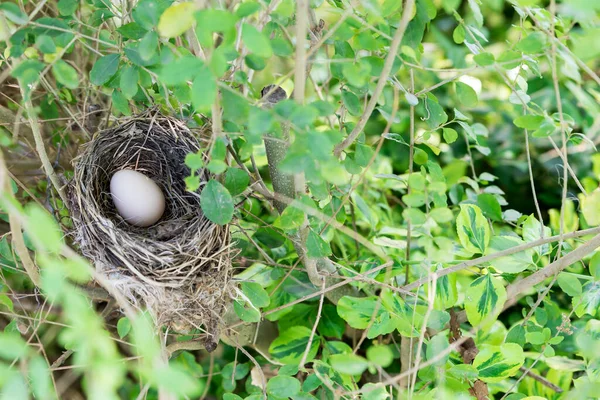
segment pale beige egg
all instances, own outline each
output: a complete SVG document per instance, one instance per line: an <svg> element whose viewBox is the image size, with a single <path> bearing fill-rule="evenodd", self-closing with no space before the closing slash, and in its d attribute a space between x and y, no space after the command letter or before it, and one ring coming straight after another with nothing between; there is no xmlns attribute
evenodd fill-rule
<svg viewBox="0 0 600 400"><path fill-rule="evenodd" d="M145 175L139 172L131 170L122 170L117 172L112 176L110 184L110 191L112 199L119 214L130 224L141 227L147 227L152 225L158 221L163 215L165 208L165 198L163 193L159 186L151 179Z"/></svg>

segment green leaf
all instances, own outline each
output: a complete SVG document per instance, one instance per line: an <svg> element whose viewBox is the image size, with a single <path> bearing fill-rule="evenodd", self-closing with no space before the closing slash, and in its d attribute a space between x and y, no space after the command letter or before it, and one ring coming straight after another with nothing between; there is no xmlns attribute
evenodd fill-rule
<svg viewBox="0 0 600 400"><path fill-rule="evenodd" d="M578 278L571 274L566 272L561 272L558 276L557 281L558 285L566 294L572 297L582 295L582 287L581 283Z"/></svg>
<svg viewBox="0 0 600 400"><path fill-rule="evenodd" d="M6 294L0 293L0 305L4 305L8 310L13 311L14 309L14 305L12 301Z"/></svg>
<svg viewBox="0 0 600 400"><path fill-rule="evenodd" d="M131 323L128 317L123 317L118 320L117 325L117 332L120 338L122 339L128 335L131 329Z"/></svg>
<svg viewBox="0 0 600 400"><path fill-rule="evenodd" d="M492 262L492 266L497 270L504 273L510 273L515 274L523 271L533 266L533 256L534 252L532 249L528 249L521 252L498 258ZM486 255L491 254L505 250L524 244L524 241L517 237L513 236L494 236L491 240Z"/></svg>
<svg viewBox="0 0 600 400"><path fill-rule="evenodd" d="M115 89L112 93L112 101L114 109L115 109L124 115L131 115L131 111L129 107L129 103L127 98L119 91Z"/></svg>
<svg viewBox="0 0 600 400"><path fill-rule="evenodd" d="M196 5L191 2L185 2L172 5L164 11L160 17L158 24L158 32L162 37L173 38L182 34L192 27L195 21L194 11L196 10Z"/></svg>
<svg viewBox="0 0 600 400"><path fill-rule="evenodd" d="M270 58L273 53L269 39L261 32L255 27L245 22L242 27L242 39L245 45L251 53L262 58Z"/></svg>
<svg viewBox="0 0 600 400"><path fill-rule="evenodd" d="M532 130L538 129L544 120L544 116L532 115L524 115L516 118L513 122L517 127L525 129Z"/></svg>
<svg viewBox="0 0 600 400"><path fill-rule="evenodd" d="M279 337L272 342L269 348L269 352L279 361L285 364L297 364L301 361L309 340L311 333L311 329L303 326L294 326L280 333ZM312 342L306 361L309 362L315 358L319 348L319 340L318 336L315 336Z"/></svg>
<svg viewBox="0 0 600 400"><path fill-rule="evenodd" d="M486 346L481 349L473 362L473 366L479 371L479 379L485 382L492 383L505 381L509 377L515 375L524 362L524 357L523 350L519 345L512 343L506 343L500 346Z"/></svg>
<svg viewBox="0 0 600 400"><path fill-rule="evenodd" d="M36 399L50 399L54 398L55 394L53 387L49 366L42 356L39 355L32 358L28 363L28 373L31 384L32 391Z"/></svg>
<svg viewBox="0 0 600 400"><path fill-rule="evenodd" d="M466 35L466 31L463 25L461 24L460 24L454 29L453 34L453 38L454 42L458 44L462 44L464 42Z"/></svg>
<svg viewBox="0 0 600 400"><path fill-rule="evenodd" d="M202 211L209 220L219 225L224 225L230 222L233 216L234 208L233 200L228 190L221 184L217 181L211 179L202 190L200 200Z"/></svg>
<svg viewBox="0 0 600 400"><path fill-rule="evenodd" d="M531 33L521 40L516 46L516 50L524 52L529 54L542 52L546 46L547 42L546 34L542 32L537 31Z"/></svg>
<svg viewBox="0 0 600 400"><path fill-rule="evenodd" d="M61 0L57 3L57 7L61 16L68 16L73 14L77 9L79 5L79 1L77 0Z"/></svg>
<svg viewBox="0 0 600 400"><path fill-rule="evenodd" d="M240 95L229 90L223 90L222 93L223 117L235 123L240 124L244 124L248 123L248 118L250 107L246 99L241 96Z"/></svg>
<svg viewBox="0 0 600 400"><path fill-rule="evenodd" d="M354 116L359 116L362 112L362 106L360 101L355 94L351 92L346 90L342 90L341 96L344 105L350 114Z"/></svg>
<svg viewBox="0 0 600 400"><path fill-rule="evenodd" d="M236 385L235 381L240 380L246 377L250 371L249 364L247 363L230 362L224 366L221 372L222 378L222 385L225 390L231 391L235 390Z"/></svg>
<svg viewBox="0 0 600 400"><path fill-rule="evenodd" d="M276 56L283 57L290 57L293 53L293 48L291 44L287 40L283 38L274 38L271 42L271 47L272 45L273 52Z"/></svg>
<svg viewBox="0 0 600 400"><path fill-rule="evenodd" d="M127 99L131 99L134 97L138 90L139 71L137 67L133 66L128 66L130 67L125 68L120 77L120 87L123 94Z"/></svg>
<svg viewBox="0 0 600 400"><path fill-rule="evenodd" d="M192 172L194 172L200 169L204 166L203 155L199 152L197 153L188 153L186 156L184 161L186 166L190 168Z"/></svg>
<svg viewBox="0 0 600 400"><path fill-rule="evenodd" d="M343 374L356 375L360 375L367 369L368 365L368 361L362 357L351 353L346 354L336 354L329 357L328 361L332 368L336 371Z"/></svg>
<svg viewBox="0 0 600 400"><path fill-rule="evenodd" d="M451 307L455 305L458 299L457 287L456 282L456 278L453 274L449 274L438 278L436 286L436 295L435 302L436 308L439 307L438 309L446 309Z"/></svg>
<svg viewBox="0 0 600 400"><path fill-rule="evenodd" d="M92 84L100 86L109 81L116 73L118 68L120 56L117 54L111 54L102 57L98 59L92 68L90 72L90 81Z"/></svg>
<svg viewBox="0 0 600 400"><path fill-rule="evenodd" d="M422 103L424 108L421 111L423 117L426 121L427 125L432 129L437 128L448 121L448 117L443 108L438 102L428 97Z"/></svg>
<svg viewBox="0 0 600 400"><path fill-rule="evenodd" d="M7 18L11 21L19 25L24 24L28 22L28 16L19 8L17 4L10 2L4 2L0 4L0 9Z"/></svg>
<svg viewBox="0 0 600 400"><path fill-rule="evenodd" d="M132 13L133 20L146 29L150 30L157 25L161 14L168 8L172 1L152 0L140 0L133 10Z"/></svg>
<svg viewBox="0 0 600 400"><path fill-rule="evenodd" d="M508 343L515 343L522 347L526 344L525 334L526 334L524 327L519 323L518 323L510 329L507 334L505 342Z"/></svg>
<svg viewBox="0 0 600 400"><path fill-rule="evenodd" d="M474 60L478 65L483 67L491 65L495 63L495 59L493 55L493 54L487 52L483 52L478 54L473 57Z"/></svg>
<svg viewBox="0 0 600 400"><path fill-rule="evenodd" d="M79 85L79 81L78 76L76 70L63 60L57 60L53 66L52 69L53 74L57 81L66 87L70 89L76 89Z"/></svg>
<svg viewBox="0 0 600 400"><path fill-rule="evenodd" d="M533 215L529 215L523 224L522 229L522 235L525 242L532 242L542 238L542 228L543 230L543 236L547 237L551 236L551 230L547 227L543 227L537 219ZM550 246L547 244L534 248L535 251L542 255L547 254L550 250Z"/></svg>
<svg viewBox="0 0 600 400"><path fill-rule="evenodd" d="M30 203L25 207L25 212L27 216L27 221L26 228L27 232L41 250L47 251L53 253L59 253L63 246L63 233L52 216L41 207L34 203Z"/></svg>
<svg viewBox="0 0 600 400"><path fill-rule="evenodd" d="M261 320L261 316L260 312L256 309L252 307L246 307L239 302L234 300L233 307L234 305L234 310L239 318L243 321L248 322L258 322Z"/></svg>
<svg viewBox="0 0 600 400"><path fill-rule="evenodd" d="M599 281L600 279L600 252L595 252L591 259L589 263L589 269L590 275L595 279L593 280Z"/></svg>
<svg viewBox="0 0 600 400"><path fill-rule="evenodd" d="M10 333L0 332L0 358L10 362L23 357L27 354L28 348L26 343L19 335Z"/></svg>
<svg viewBox="0 0 600 400"><path fill-rule="evenodd" d="M443 137L446 142L446 143L450 144L456 141L458 137L458 133L454 129L450 128L443 128Z"/></svg>
<svg viewBox="0 0 600 400"><path fill-rule="evenodd" d="M245 1L239 5L235 13L237 17L242 18L246 17L253 14L261 9L261 5L256 1Z"/></svg>
<svg viewBox="0 0 600 400"><path fill-rule="evenodd" d="M41 35L37 37L36 38L36 45L40 50L42 53L47 54L52 54L56 52L56 46L54 42L50 36L46 35Z"/></svg>
<svg viewBox="0 0 600 400"><path fill-rule="evenodd" d="M163 365L152 369L152 374L157 386L163 388L178 398L187 397L192 397L194 398L201 394L200 381L186 371L175 365Z"/></svg>
<svg viewBox="0 0 600 400"><path fill-rule="evenodd" d="M470 86L464 83L460 82L456 82L456 92L459 100L464 106L469 107L475 107L478 102L478 97L474 89Z"/></svg>
<svg viewBox="0 0 600 400"><path fill-rule="evenodd" d="M246 172L238 168L229 168L226 173L225 177L224 184L232 196L237 196L245 191L249 184L250 178Z"/></svg>
<svg viewBox="0 0 600 400"><path fill-rule="evenodd" d="M139 55L144 61L149 61L156 55L158 48L159 42L159 38L156 32L152 31L148 31L145 35L140 42L138 47Z"/></svg>
<svg viewBox="0 0 600 400"><path fill-rule="evenodd" d="M366 85L371 77L370 64L366 62L362 62L352 63L348 62L343 64L342 69L342 73L344 77L350 85L357 87L362 87Z"/></svg>
<svg viewBox="0 0 600 400"><path fill-rule="evenodd" d="M427 346L427 352L426 350L427 359L431 360L435 358L440 354L446 352L449 346L448 336L444 333L439 333L431 338ZM448 359L450 354L449 353L438 361L434 365L439 367L443 367L446 363Z"/></svg>
<svg viewBox="0 0 600 400"><path fill-rule="evenodd" d="M428 161L428 157L427 153L423 150L415 146L414 151L414 162L419 165L423 165L427 163Z"/></svg>
<svg viewBox="0 0 600 400"><path fill-rule="evenodd" d="M394 354L392 350L389 345L375 345L368 347L366 352L367 358L371 363L378 365L383 368L389 367L392 363L394 358Z"/></svg>
<svg viewBox="0 0 600 400"><path fill-rule="evenodd" d="M292 397L299 393L301 388L301 385L298 379L288 376L277 376L270 379L267 383L266 389L268 394L277 398L287 398Z"/></svg>
<svg viewBox="0 0 600 400"><path fill-rule="evenodd" d="M466 292L465 299L465 308L468 320L474 328L481 324L484 329L492 325L500 313L507 298L506 290L500 281L488 274L475 280Z"/></svg>
<svg viewBox="0 0 600 400"><path fill-rule="evenodd" d="M201 44L206 47L213 47L213 33L218 32L226 33L231 32L233 33L232 37L234 38L237 34L235 27L238 20L237 16L228 11L210 8L199 10L196 14L196 35ZM224 35L224 39L227 40L228 35Z"/></svg>
<svg viewBox="0 0 600 400"><path fill-rule="evenodd" d="M453 366L448 370L449 374L463 381L472 381L478 379L478 370L470 364L459 364Z"/></svg>
<svg viewBox="0 0 600 400"><path fill-rule="evenodd" d="M298 229L304 223L305 219L305 213L301 210L291 205L286 207L277 222L277 226L285 230L291 230Z"/></svg>
<svg viewBox="0 0 600 400"><path fill-rule="evenodd" d="M501 207L496 196L492 194L486 193L482 193L477 196L477 203L486 217L498 222L502 222L502 212Z"/></svg>
<svg viewBox="0 0 600 400"><path fill-rule="evenodd" d="M540 345L546 342L546 340L545 335L541 332L528 332L525 334L525 338L526 342L535 345Z"/></svg>
<svg viewBox="0 0 600 400"><path fill-rule="evenodd" d="M461 210L456 220L457 230L460 242L467 251L474 253L484 253L490 240L490 230L489 225L482 213L480 208L474 205L468 204L461 204Z"/></svg>
<svg viewBox="0 0 600 400"><path fill-rule="evenodd" d="M250 300L255 307L259 308L268 306L270 303L270 299L268 293L264 290L260 284L253 282L242 282L240 285L243 292Z"/></svg>
<svg viewBox="0 0 600 400"><path fill-rule="evenodd" d="M211 71L207 66L204 66L197 71L197 75L193 82L192 89L192 103L197 112L205 112L210 111L217 97L217 83Z"/></svg>
<svg viewBox="0 0 600 400"><path fill-rule="evenodd" d="M597 189L592 192L587 195L588 196L582 195L581 198L581 210L586 222L591 226L596 226L600 225L600 212L597 211L600 210L600 189Z"/></svg>
<svg viewBox="0 0 600 400"><path fill-rule="evenodd" d="M345 296L339 300L337 307L337 312L352 328L359 329L366 329L369 325L375 312L377 305L377 299L374 297L363 297L359 298L355 297Z"/></svg>
<svg viewBox="0 0 600 400"><path fill-rule="evenodd" d="M332 254L331 249L328 243L324 240L316 233L311 229L309 230L308 236L306 240L307 254L308 257L315 258L327 257Z"/></svg>
<svg viewBox="0 0 600 400"><path fill-rule="evenodd" d="M362 167L366 167L370 161L374 153L373 149L371 147L361 144L357 144L355 151L355 160L358 165Z"/></svg>
<svg viewBox="0 0 600 400"><path fill-rule="evenodd" d="M129 39L138 40L144 37L147 32L147 30L135 22L131 22L120 27L116 30L124 37Z"/></svg>
<svg viewBox="0 0 600 400"><path fill-rule="evenodd" d="M192 79L199 73L206 68L201 60L192 56L185 56L163 66L159 72L159 77L162 82L167 85L174 85L183 84Z"/></svg>
<svg viewBox="0 0 600 400"><path fill-rule="evenodd" d="M332 337L337 339L341 339L346 327L345 322L338 314L334 305L329 304L325 304L322 310L322 314L317 329L320 334L325 337Z"/></svg>

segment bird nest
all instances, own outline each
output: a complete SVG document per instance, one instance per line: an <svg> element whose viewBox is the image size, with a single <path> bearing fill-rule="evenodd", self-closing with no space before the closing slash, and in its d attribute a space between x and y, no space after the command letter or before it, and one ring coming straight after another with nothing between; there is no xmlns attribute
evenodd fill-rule
<svg viewBox="0 0 600 400"><path fill-rule="evenodd" d="M74 176L70 184L70 207L74 228L74 240L83 254L93 262L98 272L137 308L147 307L160 325L166 325L175 330L187 332L194 328L207 333L207 349L217 345L219 320L224 313L226 301L229 297L230 261L230 237L228 227L214 224L203 215L200 205L200 192L210 176L206 170L199 171L202 184L196 192L187 191L184 179L191 174L184 161L187 153L197 153L201 146L198 138L181 121L166 117L153 110L99 133L85 145L81 154L74 160ZM110 194L110 181L113 174L124 169L133 169L146 175L159 185L165 195L166 209L158 223L146 228L130 225L118 214Z"/></svg>

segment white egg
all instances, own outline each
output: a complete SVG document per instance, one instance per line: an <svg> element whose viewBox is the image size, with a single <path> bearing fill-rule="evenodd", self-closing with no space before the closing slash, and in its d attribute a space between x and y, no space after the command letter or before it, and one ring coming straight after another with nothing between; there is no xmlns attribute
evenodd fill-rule
<svg viewBox="0 0 600 400"><path fill-rule="evenodd" d="M163 214L165 209L165 198L159 186L152 180L145 175L139 172L131 170L122 170L117 172L112 176L110 184L110 190L113 201L118 212L127 222L133 225L141 227L147 227L157 222Z"/></svg>

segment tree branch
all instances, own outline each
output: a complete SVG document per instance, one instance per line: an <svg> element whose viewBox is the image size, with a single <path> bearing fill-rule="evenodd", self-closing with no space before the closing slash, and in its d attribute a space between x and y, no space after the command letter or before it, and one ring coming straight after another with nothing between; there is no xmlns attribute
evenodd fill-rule
<svg viewBox="0 0 600 400"><path fill-rule="evenodd" d="M518 300L519 295L532 287L557 274L567 267L580 260L595 250L600 246L600 233L587 242L571 252L540 270L523 279L518 280L514 283L507 286L507 301L503 309L505 309L515 304Z"/></svg>
<svg viewBox="0 0 600 400"><path fill-rule="evenodd" d="M371 115L386 84L398 51L399 46L402 40L408 24L412 17L415 0L407 0L401 18L400 23L391 43L388 55L385 60L379 80L375 89L372 94L370 99L364 112L361 116L355 127L347 138L335 147L334 154L337 158L348 147L352 144L362 131Z"/></svg>

